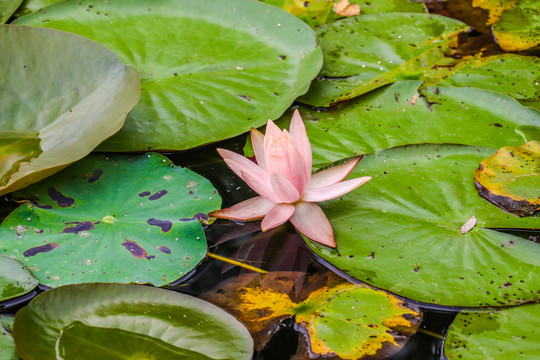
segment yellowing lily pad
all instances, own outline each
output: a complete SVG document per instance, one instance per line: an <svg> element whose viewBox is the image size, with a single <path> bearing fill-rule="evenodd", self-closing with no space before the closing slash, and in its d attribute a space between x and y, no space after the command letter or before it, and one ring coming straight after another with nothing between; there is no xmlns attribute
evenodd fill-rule
<svg viewBox="0 0 540 360"><path fill-rule="evenodd" d="M255 338L256 347L260 350L267 341L267 334L272 333L283 319L295 316L296 325L302 336L296 356L300 358L307 358L307 353L318 358L361 359L374 356L381 357L390 355L400 349L409 336L415 333L421 319L421 315L418 309L385 292L360 285L355 285L329 274L309 279L307 287L311 291L302 291L298 286L298 281L306 274L300 273L277 272L255 277L244 286L237 288L238 283L245 284L245 278L234 279L202 297L226 309L246 324Z"/></svg>
<svg viewBox="0 0 540 360"><path fill-rule="evenodd" d="M517 0L510 6L503 10L500 17L493 26L493 33L499 45L505 51L523 51L538 50L540 45L540 2L537 0Z"/></svg>
<svg viewBox="0 0 540 360"><path fill-rule="evenodd" d="M172 282L189 272L205 257L207 248L204 233L199 220L205 218L207 213L220 207L221 199L209 181L185 168L176 167L170 160L158 154L145 154L134 156L123 156L91 155L67 168L54 176L14 194L15 198L28 201L9 215L0 226L0 248L2 254L18 259L31 269L43 284L53 287L66 284L86 282L126 282L149 283L159 286Z"/></svg>
<svg viewBox="0 0 540 360"><path fill-rule="evenodd" d="M480 195L500 208L517 216L525 216L533 214L540 209L540 141L532 141L522 146L503 147L494 154L481 162L479 167L474 173L476 186Z"/></svg>

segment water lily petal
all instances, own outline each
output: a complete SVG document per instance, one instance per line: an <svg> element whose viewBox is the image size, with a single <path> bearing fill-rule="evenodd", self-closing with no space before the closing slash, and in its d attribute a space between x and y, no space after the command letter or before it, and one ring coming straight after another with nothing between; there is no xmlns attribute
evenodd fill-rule
<svg viewBox="0 0 540 360"><path fill-rule="evenodd" d="M262 232L276 227L286 222L292 216L295 211L295 206L291 204L278 204L271 209L264 218L261 224Z"/></svg>
<svg viewBox="0 0 540 360"><path fill-rule="evenodd" d="M268 142L272 141L280 135L281 135L282 131L272 120L268 120L266 127L266 131L264 147L266 148Z"/></svg>
<svg viewBox="0 0 540 360"><path fill-rule="evenodd" d="M253 220L264 217L275 205L274 203L260 196L258 196L239 203L231 207L211 212L209 215L218 218L230 219L246 221Z"/></svg>
<svg viewBox="0 0 540 360"><path fill-rule="evenodd" d="M313 189L308 189L304 194L301 200L308 202L319 202L329 200L338 197L347 193L364 184L371 179L370 175L363 177L353 179L326 186Z"/></svg>
<svg viewBox="0 0 540 360"><path fill-rule="evenodd" d="M354 168L363 156L358 156L339 165L331 167L327 169L312 174L308 189L313 189L337 183L345 179Z"/></svg>
<svg viewBox="0 0 540 360"><path fill-rule="evenodd" d="M251 139L252 145L257 163L262 169L266 171L267 167L266 168L266 163L264 151L264 136L261 132L254 128L251 128Z"/></svg>
<svg viewBox="0 0 540 360"><path fill-rule="evenodd" d="M260 195L273 202L276 198L275 194L272 192L270 182L270 175L252 161L234 152L224 149L216 149L229 167L243 180L254 190Z"/></svg>
<svg viewBox="0 0 540 360"><path fill-rule="evenodd" d="M332 227L326 216L320 207L314 203L300 202L295 205L296 209L290 220L297 230L312 240L333 248L335 248L336 244Z"/></svg>
<svg viewBox="0 0 540 360"><path fill-rule="evenodd" d="M300 194L289 180L280 173L272 173L270 180L273 192L276 196L277 200L276 202L283 203L294 203L300 199Z"/></svg>
<svg viewBox="0 0 540 360"><path fill-rule="evenodd" d="M290 134L285 129L281 134L270 141L265 141L265 151L267 171L271 174L275 172L285 176L294 186L301 195L307 186L308 182L305 172L305 167L303 158L297 145Z"/></svg>
<svg viewBox="0 0 540 360"><path fill-rule="evenodd" d="M312 169L312 153L310 144L309 140L304 123L298 110L295 110L292 117L290 127L290 133L292 137L296 143L304 160L305 171L308 182L311 176Z"/></svg>

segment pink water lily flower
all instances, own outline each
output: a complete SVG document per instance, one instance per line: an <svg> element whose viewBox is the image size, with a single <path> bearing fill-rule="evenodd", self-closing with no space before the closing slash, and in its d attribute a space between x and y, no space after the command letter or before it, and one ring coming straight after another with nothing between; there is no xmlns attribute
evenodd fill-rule
<svg viewBox="0 0 540 360"><path fill-rule="evenodd" d="M260 195L225 209L215 211L209 214L214 217L246 221L263 218L261 228L265 231L276 227L289 220L302 234L315 241L331 247L336 247L332 226L317 202L321 202L338 197L356 188L370 180L368 176L342 181L354 168L361 157L357 157L341 164L312 174L312 157L311 148L304 124L297 109L293 114L289 133L286 129L282 131L269 119L266 129L266 135L253 128L251 132L251 138L257 164L245 157L231 151L223 149L217 149L228 166L255 191Z"/></svg>

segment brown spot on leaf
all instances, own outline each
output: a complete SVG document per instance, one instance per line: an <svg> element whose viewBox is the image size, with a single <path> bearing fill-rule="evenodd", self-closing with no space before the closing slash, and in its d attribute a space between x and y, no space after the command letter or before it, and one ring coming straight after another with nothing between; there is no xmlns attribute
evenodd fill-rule
<svg viewBox="0 0 540 360"><path fill-rule="evenodd" d="M148 256L147 252L134 241L126 241L121 244L133 255L133 256L140 259L145 258Z"/></svg>
<svg viewBox="0 0 540 360"><path fill-rule="evenodd" d="M171 254L171 250L168 247L164 246L159 246L158 249L162 252L166 254Z"/></svg>
<svg viewBox="0 0 540 360"><path fill-rule="evenodd" d="M140 193L137 195L140 197L145 197L151 195L151 192L149 191L145 191Z"/></svg>
<svg viewBox="0 0 540 360"><path fill-rule="evenodd" d="M155 200L159 199L168 193L167 190L164 189L157 192L149 197L149 200Z"/></svg>
<svg viewBox="0 0 540 360"><path fill-rule="evenodd" d="M94 229L94 224L91 222L88 221L84 222L79 222L67 223L70 224L77 224L73 227L69 227L63 229L63 233L77 233L83 231L91 230Z"/></svg>
<svg viewBox="0 0 540 360"><path fill-rule="evenodd" d="M89 183L92 183L98 180L103 174L103 170L101 169L96 169L89 179L88 180Z"/></svg>
<svg viewBox="0 0 540 360"><path fill-rule="evenodd" d="M26 257L30 257L38 254L39 253L48 252L57 248L60 245L57 243L50 243L43 245L34 247L27 250L23 252L23 256Z"/></svg>
<svg viewBox="0 0 540 360"><path fill-rule="evenodd" d="M147 224L160 227L162 232L167 232L171 230L172 226L172 222L167 220L160 220L153 218L151 218L147 220Z"/></svg>
<svg viewBox="0 0 540 360"><path fill-rule="evenodd" d="M66 196L52 187L48 188L48 194L51 199L56 202L57 202L58 206L63 207L68 207L74 204L74 199L70 197Z"/></svg>

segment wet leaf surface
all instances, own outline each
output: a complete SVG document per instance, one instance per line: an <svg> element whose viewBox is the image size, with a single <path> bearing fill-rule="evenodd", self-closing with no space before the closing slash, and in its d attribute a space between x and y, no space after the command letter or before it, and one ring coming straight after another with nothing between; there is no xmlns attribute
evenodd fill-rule
<svg viewBox="0 0 540 360"><path fill-rule="evenodd" d="M540 52L540 3L536 0L517 0L510 3L502 12L499 19L493 24L493 33L499 45L505 51L511 52L528 51Z"/></svg>
<svg viewBox="0 0 540 360"><path fill-rule="evenodd" d="M438 62L446 62L445 53L449 53L452 42L456 41L458 33L465 30L469 27L456 20L440 16L417 13L379 13L358 16L341 20L318 29L317 34L324 56L324 64L316 80L314 80L307 94L299 98L300 102L313 106L326 107L361 95L385 85L401 80L421 79L423 74ZM387 25L381 27L381 22Z"/></svg>
<svg viewBox="0 0 540 360"><path fill-rule="evenodd" d="M141 100L129 115L123 129L100 146L101 151L183 150L235 136L263 124L270 118L278 118L296 97L306 92L309 84L321 67L322 57L313 32L306 24L280 9L253 1L236 0L224 1L219 0L189 1L165 0L149 4L143 0L114 0L99 2L85 0L58 3L42 11L19 19L16 24L44 26L73 32L96 41L115 51L124 62L135 65L141 74Z"/></svg>
<svg viewBox="0 0 540 360"><path fill-rule="evenodd" d="M151 359L244 360L251 359L253 342L246 328L230 315L211 304L191 296L147 286L124 284L78 284L59 287L38 295L29 305L18 312L15 320L14 337L19 352L25 360L42 360L57 359L59 354L66 359Z"/></svg>
<svg viewBox="0 0 540 360"><path fill-rule="evenodd" d="M444 348L444 355L449 359L476 360L476 359L497 360L517 359L530 360L537 359L540 350L538 322L540 321L540 304L528 304L517 307L502 309L494 309L487 311L475 311L465 310L457 316L451 327L447 336Z"/></svg>
<svg viewBox="0 0 540 360"><path fill-rule="evenodd" d="M540 246L536 243L489 228L518 228L539 229L540 225L538 217L518 218L501 210L479 197L474 186L474 171L481 160L495 152L496 150L466 146L425 144L394 148L364 156L350 177L369 175L374 178L362 188L349 193L338 199L321 204L334 228L337 245L335 250L308 242L314 252L353 277L410 299L443 305L464 306L512 305L539 299L540 280L533 276L540 268ZM463 235L460 230L474 215L477 223Z"/></svg>
<svg viewBox="0 0 540 360"><path fill-rule="evenodd" d="M104 140L119 130L123 125L127 114L139 99L139 75L134 67L126 65L111 51L103 46L82 37L56 30L7 25L0 25L0 54L0 91L2 98L0 105L0 118L2 122L2 143L18 132L26 134L20 138L26 140L21 143L6 142L14 147L10 155L21 153L22 157L14 160L22 162L15 173L12 168L7 184L1 184L0 194L11 192L38 181L58 171L69 164L85 156ZM34 137L39 133L40 142ZM36 151L39 144L42 153Z"/></svg>
<svg viewBox="0 0 540 360"><path fill-rule="evenodd" d="M505 211L518 216L529 216L540 210L540 142L532 141L522 146L501 148L493 155L483 160L474 174L478 191L481 196Z"/></svg>
<svg viewBox="0 0 540 360"><path fill-rule="evenodd" d="M0 243L4 254L19 259L33 271L43 284L50 286L93 281L151 283L158 286L167 284L190 272L206 255L206 243L204 233L199 220L207 213L220 207L221 200L217 192L207 180L187 169L174 166L167 158L156 153L131 156L116 156L92 155L69 167L56 175L15 194L18 199L29 201L7 217L0 227L2 236Z"/></svg>
<svg viewBox="0 0 540 360"><path fill-rule="evenodd" d="M0 301L11 299L25 294L31 291L38 285L39 281L32 273L29 269L25 267L22 263L14 259L4 256L0 256Z"/></svg>
<svg viewBox="0 0 540 360"><path fill-rule="evenodd" d="M366 286L351 284L327 271L321 270L313 275L296 272L276 272L263 275L246 275L234 278L212 291L201 296L206 299L229 311L247 325L255 340L257 350L264 348L271 335L285 319L295 316L296 326L302 337L296 356L297 359L319 358L332 359L359 359L371 356L382 358L399 350L408 337L415 333L421 319L419 310L384 292L372 289Z"/></svg>

